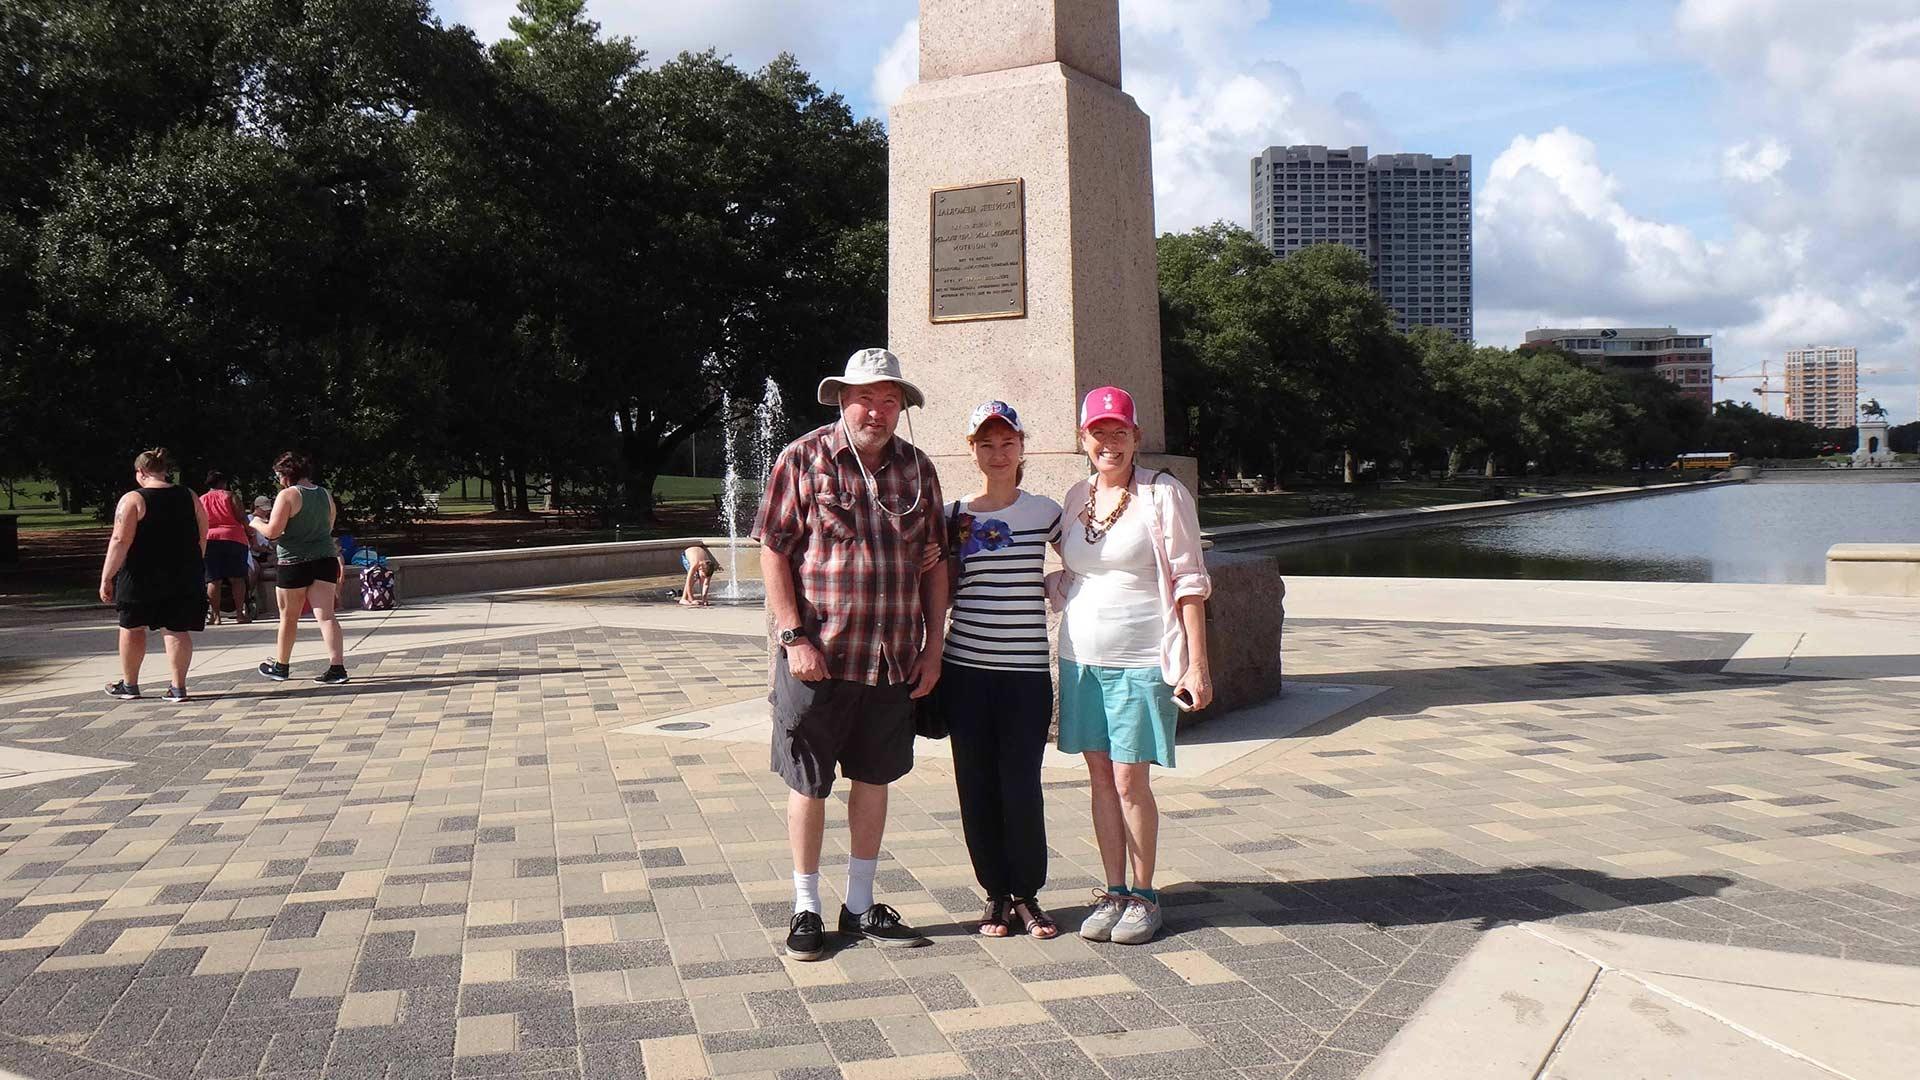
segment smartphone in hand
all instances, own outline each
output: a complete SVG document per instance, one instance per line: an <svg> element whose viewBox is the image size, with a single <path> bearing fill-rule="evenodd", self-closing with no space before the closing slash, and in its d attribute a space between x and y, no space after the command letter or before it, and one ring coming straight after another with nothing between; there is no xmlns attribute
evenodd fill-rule
<svg viewBox="0 0 1920 1080"><path fill-rule="evenodd" d="M1173 700L1177 708L1184 712L1194 711L1195 704L1190 692L1185 688L1178 688L1173 695Z"/></svg>

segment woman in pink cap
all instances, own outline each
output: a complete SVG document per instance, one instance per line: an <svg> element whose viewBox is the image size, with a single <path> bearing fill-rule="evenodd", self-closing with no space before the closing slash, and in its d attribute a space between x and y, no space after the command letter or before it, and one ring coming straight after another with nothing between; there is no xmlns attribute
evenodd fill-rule
<svg viewBox="0 0 1920 1080"><path fill-rule="evenodd" d="M1107 385L1088 392L1080 409L1080 438L1094 472L1067 492L1061 552L1064 568L1049 579L1049 593L1063 613L1059 639L1059 750L1084 755L1090 772L1094 829L1108 884L1079 930L1084 939L1131 944L1150 942L1163 925L1158 892L1153 886L1159 814L1150 785L1151 765L1174 766L1178 711L1206 708L1213 696L1207 651L1204 605L1212 586L1203 562L1195 498L1168 472L1135 467L1140 435L1133 400L1125 390Z"/></svg>

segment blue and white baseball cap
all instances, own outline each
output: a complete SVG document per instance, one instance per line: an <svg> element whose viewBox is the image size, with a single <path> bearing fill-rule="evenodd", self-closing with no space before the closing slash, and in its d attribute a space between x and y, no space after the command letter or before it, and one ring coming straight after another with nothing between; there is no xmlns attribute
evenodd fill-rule
<svg viewBox="0 0 1920 1080"><path fill-rule="evenodd" d="M1024 430L1019 420L1016 410L1003 401L993 400L978 405L971 413L966 430L967 437L973 437L985 422L996 418L1008 424L1014 432L1024 436Z"/></svg>

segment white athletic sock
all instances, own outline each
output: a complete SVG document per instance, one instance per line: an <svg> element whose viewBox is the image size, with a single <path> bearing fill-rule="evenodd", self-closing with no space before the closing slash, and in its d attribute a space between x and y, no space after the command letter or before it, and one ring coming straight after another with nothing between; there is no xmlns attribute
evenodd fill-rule
<svg viewBox="0 0 1920 1080"><path fill-rule="evenodd" d="M878 858L866 859L848 857L848 883L845 903L848 911L856 916L864 913L874 904L873 889L878 862Z"/></svg>
<svg viewBox="0 0 1920 1080"><path fill-rule="evenodd" d="M794 914L809 910L817 915L821 912L820 887L820 872L804 874L796 871L793 875L795 893Z"/></svg>

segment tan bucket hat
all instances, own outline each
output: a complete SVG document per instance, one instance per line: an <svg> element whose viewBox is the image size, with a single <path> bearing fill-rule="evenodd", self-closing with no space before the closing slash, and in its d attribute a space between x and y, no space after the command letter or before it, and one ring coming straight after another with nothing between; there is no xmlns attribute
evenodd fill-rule
<svg viewBox="0 0 1920 1080"><path fill-rule="evenodd" d="M857 351L848 358L844 375L826 377L819 384L817 397L820 404L838 406L840 393L843 387L865 385L882 382L893 382L901 387L907 406L925 407L925 395L916 385L902 377L899 358L884 348L869 348Z"/></svg>

